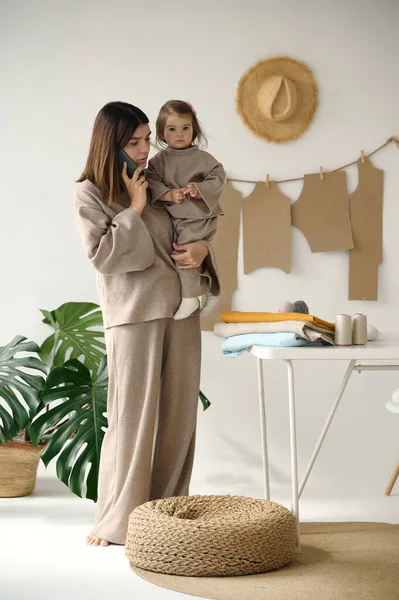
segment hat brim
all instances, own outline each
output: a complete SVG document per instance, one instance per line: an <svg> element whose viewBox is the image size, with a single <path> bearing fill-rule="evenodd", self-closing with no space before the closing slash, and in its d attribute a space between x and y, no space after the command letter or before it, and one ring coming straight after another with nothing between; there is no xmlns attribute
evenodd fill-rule
<svg viewBox="0 0 399 600"><path fill-rule="evenodd" d="M236 102L237 110L246 126L256 135L271 142L280 143L296 139L306 131L312 121L318 105L318 89L311 70L305 64L285 56L262 60L249 69L241 78L238 84ZM297 93L297 106L295 112L286 120L277 122L265 117L257 105L257 94L265 79L273 75L281 75L288 78L294 83Z"/></svg>

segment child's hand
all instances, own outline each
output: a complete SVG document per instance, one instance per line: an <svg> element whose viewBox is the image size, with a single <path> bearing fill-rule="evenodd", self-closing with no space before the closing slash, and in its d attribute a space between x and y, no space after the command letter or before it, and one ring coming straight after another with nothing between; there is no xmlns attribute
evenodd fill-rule
<svg viewBox="0 0 399 600"><path fill-rule="evenodd" d="M200 193L199 192L195 185L192 183L190 183L183 191L187 194L189 194L191 198L196 198L200 197Z"/></svg>
<svg viewBox="0 0 399 600"><path fill-rule="evenodd" d="M175 189L167 192L162 195L159 199L163 201L177 203L182 203L185 198L185 190L183 189Z"/></svg>

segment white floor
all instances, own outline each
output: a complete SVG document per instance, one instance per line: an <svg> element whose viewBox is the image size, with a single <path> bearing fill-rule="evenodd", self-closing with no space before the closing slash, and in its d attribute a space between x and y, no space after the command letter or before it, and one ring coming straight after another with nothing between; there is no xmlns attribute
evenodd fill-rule
<svg viewBox="0 0 399 600"><path fill-rule="evenodd" d="M91 600L108 597L120 597L143 600L166 600L174 598L194 598L150 585L136 576L130 569L122 547L94 548L85 546L84 537L90 528L94 512L94 503L77 498L57 479L51 466L46 470L40 465L36 490L30 497L0 500L0 597L4 600L72 600ZM301 506L301 520L326 520L399 522L399 490L397 485L391 497L384 496L383 491L373 497L355 498L315 498L311 501L304 496ZM230 493L243 493L242 489L232 489ZM289 502L288 498L279 497L275 500ZM213 492L209 487L205 493Z"/></svg>

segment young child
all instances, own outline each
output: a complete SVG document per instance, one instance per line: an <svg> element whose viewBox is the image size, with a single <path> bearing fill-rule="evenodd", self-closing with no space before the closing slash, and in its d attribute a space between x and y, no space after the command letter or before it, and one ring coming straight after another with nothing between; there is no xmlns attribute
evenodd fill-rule
<svg viewBox="0 0 399 600"><path fill-rule="evenodd" d="M171 214L174 225L176 244L181 245L195 241L212 240L216 232L218 218L223 212L218 202L224 186L226 176L222 165L212 156L197 146L206 140L191 104L173 99L162 106L156 122L156 143L163 148L149 162L146 176L152 195L152 206L163 207ZM202 314L209 314L219 301L220 297L212 296L208 290L207 279L194 269L178 271L180 277L182 292L182 301L174 316L176 320L187 318L199 307L203 309Z"/></svg>

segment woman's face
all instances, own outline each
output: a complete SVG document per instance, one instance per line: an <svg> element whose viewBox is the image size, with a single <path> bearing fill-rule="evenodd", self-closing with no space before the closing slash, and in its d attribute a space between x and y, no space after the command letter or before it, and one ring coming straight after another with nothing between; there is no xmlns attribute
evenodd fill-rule
<svg viewBox="0 0 399 600"><path fill-rule="evenodd" d="M146 167L150 148L150 138L151 132L148 124L141 124L135 131L132 137L123 149L126 154L139 166L143 168Z"/></svg>

